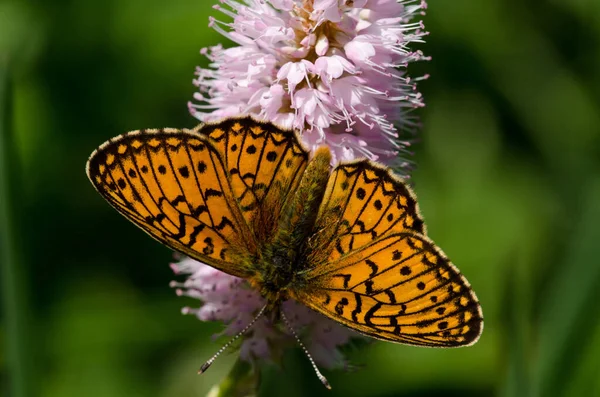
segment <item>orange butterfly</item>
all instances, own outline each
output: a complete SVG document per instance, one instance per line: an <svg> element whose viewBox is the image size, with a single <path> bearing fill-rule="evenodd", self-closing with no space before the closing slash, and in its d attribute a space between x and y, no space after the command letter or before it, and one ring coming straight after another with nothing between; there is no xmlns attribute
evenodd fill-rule
<svg viewBox="0 0 600 397"><path fill-rule="evenodd" d="M248 117L227 119L190 130L165 129L136 131L113 138L93 152L87 165L87 173L94 186L111 205L154 238L171 248L232 275L246 279L268 302L266 311L277 310L282 300L293 299L346 326L377 339L429 347L456 347L474 344L482 333L483 321L480 305L468 282L435 244L429 239L413 191L387 168L365 159L339 164L331 171L329 149L323 146L311 156L294 132Z"/></svg>

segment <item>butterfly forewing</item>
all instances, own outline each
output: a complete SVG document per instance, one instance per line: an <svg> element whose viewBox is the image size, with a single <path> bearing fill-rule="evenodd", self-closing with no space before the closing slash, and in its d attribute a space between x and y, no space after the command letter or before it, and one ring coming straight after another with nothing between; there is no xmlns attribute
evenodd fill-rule
<svg viewBox="0 0 600 397"><path fill-rule="evenodd" d="M187 131L167 129L135 131L108 141L91 155L87 168L88 176L98 191L120 212L152 236L169 246L226 272L241 277L248 273L239 264L232 261L230 255L232 249L242 249L249 252L255 251L255 242L235 200L220 153L211 143L207 137Z"/></svg>
<svg viewBox="0 0 600 397"><path fill-rule="evenodd" d="M393 233L412 231L424 234L424 223L420 216L417 204L413 194L402 182L382 167L368 161L363 160L337 166L331 174L315 228L316 232L312 242L314 249L328 254L327 262L333 262L348 253L370 244L380 238ZM315 265L315 272L325 271L327 265Z"/></svg>
<svg viewBox="0 0 600 397"><path fill-rule="evenodd" d="M308 162L309 152L304 149L293 131L283 130L270 123L261 122L249 117L224 120L216 124L208 124L201 127L201 132L211 138L215 146L223 155L224 162L230 175L234 195L239 202L243 216L261 241L266 240L273 234L281 209L289 196L293 194L296 189Z"/></svg>
<svg viewBox="0 0 600 397"><path fill-rule="evenodd" d="M415 345L438 347L452 347L470 345L478 339L482 328L482 317L479 304L467 281L427 237L412 232L390 235L349 253L339 260L326 265L327 271L319 271L317 276L308 277L307 287L301 291L296 291L296 299L317 311L364 334L381 339Z"/></svg>

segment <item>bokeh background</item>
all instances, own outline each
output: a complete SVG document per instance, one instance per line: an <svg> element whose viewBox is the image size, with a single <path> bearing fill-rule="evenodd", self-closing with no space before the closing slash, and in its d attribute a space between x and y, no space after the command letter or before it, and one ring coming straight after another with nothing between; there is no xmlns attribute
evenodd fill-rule
<svg viewBox="0 0 600 397"><path fill-rule="evenodd" d="M260 396L600 396L600 2L596 0L453 0L430 0L425 26L431 32L422 48L433 60L409 67L412 77L427 73L432 77L420 85L428 106L420 111L423 123L422 139L414 148L418 165L413 179L431 235L470 280L482 302L486 323L481 341L473 347L454 350L433 350L381 343L350 349L351 361L365 366L354 373L326 372L334 388L330 393L320 385L303 355L293 350L284 358L284 369L265 368ZM195 371L221 344L211 342L210 335L221 330L220 324L205 324L180 313L180 307L198 303L175 295L169 287L171 252L146 236L108 206L88 183L83 167L93 148L112 136L140 127L191 127L196 123L185 107L195 89L191 82L195 65L207 65L198 49L224 40L206 26L213 0L0 1L0 131L2 135L0 180L2 295L0 394L14 397L201 396L226 373L235 356L229 353L200 378Z"/></svg>

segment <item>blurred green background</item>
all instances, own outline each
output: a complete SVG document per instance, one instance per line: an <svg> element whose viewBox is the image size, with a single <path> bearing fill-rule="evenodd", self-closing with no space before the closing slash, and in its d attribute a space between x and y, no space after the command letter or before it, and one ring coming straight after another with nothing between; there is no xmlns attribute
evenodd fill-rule
<svg viewBox="0 0 600 397"><path fill-rule="evenodd" d="M409 67L410 75L432 74L420 87L428 104L420 113L424 125L421 142L416 145L416 189L432 237L468 277L480 298L486 321L482 338L473 348L436 350L377 343L350 351L351 360L365 367L354 373L325 371L334 388L330 393L321 386L305 358L297 350L288 353L284 370L266 369L261 395L270 396L600 396L600 19L599 0L517 0L455 1L430 0L425 23L430 35L420 47L433 61ZM102 201L85 177L84 166L90 152L104 140L129 130L147 127L190 127L196 124L185 106L195 90L192 81L195 64L207 66L198 49L224 41L206 25L214 0L1 1L0 6L0 131L2 135L0 208L3 311L0 332L5 342L0 353L0 394L14 397L45 396L201 396L226 373L235 355L222 358L201 378L195 371L220 345L211 343L210 335L222 329L219 324L205 324L179 313L181 307L199 302L177 297L167 284L174 277L168 266L172 253L142 233Z"/></svg>

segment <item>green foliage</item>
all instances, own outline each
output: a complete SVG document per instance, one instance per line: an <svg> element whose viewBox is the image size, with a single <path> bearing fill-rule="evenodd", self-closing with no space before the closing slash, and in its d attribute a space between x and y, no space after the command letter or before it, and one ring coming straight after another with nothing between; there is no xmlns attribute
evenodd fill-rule
<svg viewBox="0 0 600 397"><path fill-rule="evenodd" d="M421 49L434 59L410 69L411 75L432 74L421 86L428 107L420 111L424 127L421 142L415 144L417 168L413 181L430 234L471 282L484 308L485 328L480 342L467 349L429 350L377 342L350 352L352 362L366 365L356 373L327 373L334 391L325 391L302 354L292 351L283 358L284 371L270 366L262 372L261 395L428 396L572 396L600 394L598 371L600 364L600 245L600 112L600 1L430 1L424 22L431 35ZM0 61L10 59L12 90L2 92L1 103L10 103L11 114L1 113L4 138L10 134L10 191L3 185L0 200L10 204L11 238L21 278L15 293L5 291L0 332L6 339L0 363L2 390L27 381L19 396L202 396L226 374L234 357L223 357L201 378L194 371L219 347L208 336L220 329L179 314L179 307L198 303L175 295L166 284L174 277L166 266L172 255L113 211L94 191L83 173L87 156L100 142L129 130L147 127L193 127L196 122L187 112L186 102L192 98L194 66L208 62L198 52L201 47L217 44L222 39L207 26L213 0L146 1L19 2L0 0ZM27 329L15 336L13 310L19 310ZM14 366L13 358L21 353L27 365Z"/></svg>

